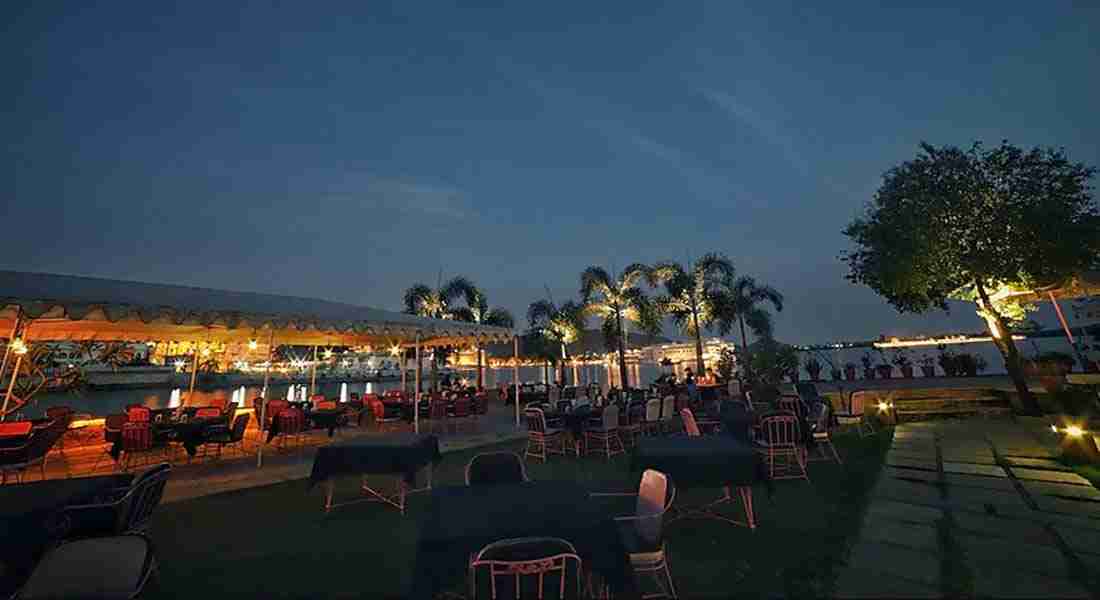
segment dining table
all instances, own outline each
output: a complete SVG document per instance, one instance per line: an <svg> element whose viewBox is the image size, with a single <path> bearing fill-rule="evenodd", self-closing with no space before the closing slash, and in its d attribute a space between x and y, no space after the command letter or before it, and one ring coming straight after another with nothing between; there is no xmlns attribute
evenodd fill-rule
<svg viewBox="0 0 1100 600"><path fill-rule="evenodd" d="M323 482L327 488L324 508L327 512L338 506L349 502L333 504L333 481L337 476L358 475L363 477L361 491L371 500L383 501L396 507L404 514L406 493L422 490L415 489L416 473L427 466L427 489L431 488L431 468L442 460L438 438L434 435L405 432L397 432L388 434L358 437L326 445L317 449L310 475L310 487ZM401 477L397 494L384 493L368 485L367 475L397 475Z"/></svg>
<svg viewBox="0 0 1100 600"><path fill-rule="evenodd" d="M563 539L574 546L586 569L600 576L610 587L615 596L624 598L637 597L638 591L627 549L612 515L607 511L606 504L595 501L587 489L573 481L528 481L520 483L481 486L444 486L432 490L420 523L413 568L411 598L430 598L463 580L467 572L470 556L492 542L507 539L529 537L551 537Z"/></svg>

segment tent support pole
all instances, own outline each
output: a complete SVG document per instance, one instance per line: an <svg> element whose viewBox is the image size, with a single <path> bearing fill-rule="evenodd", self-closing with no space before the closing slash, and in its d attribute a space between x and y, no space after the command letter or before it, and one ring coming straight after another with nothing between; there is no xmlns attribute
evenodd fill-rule
<svg viewBox="0 0 1100 600"><path fill-rule="evenodd" d="M520 395L519 372L518 345L518 336L513 336L514 352L514 359L513 380L515 395L515 411L516 427L520 428Z"/></svg>
<svg viewBox="0 0 1100 600"><path fill-rule="evenodd" d="M1075 356L1082 365L1084 365L1086 361L1081 356L1077 345L1067 321L1053 292L1048 292L1049 297L1055 309L1057 316L1070 344Z"/></svg>
<svg viewBox="0 0 1100 600"><path fill-rule="evenodd" d="M0 364L0 378L6 371L6 367L8 363L11 352L11 342L15 339L18 332L21 321L21 307L18 307L16 315L10 335L8 336L2 361Z"/></svg>
<svg viewBox="0 0 1100 600"><path fill-rule="evenodd" d="M316 366L318 358L318 346L314 344L313 349L313 357L311 365L310 393L310 397L315 394L316 384Z"/></svg>
<svg viewBox="0 0 1100 600"><path fill-rule="evenodd" d="M192 371L190 380L187 404L191 404L196 383L199 357L200 357L200 353L197 342L193 351Z"/></svg>
<svg viewBox="0 0 1100 600"><path fill-rule="evenodd" d="M414 433L419 433L419 421L418 417L419 413L420 385L420 369L417 368L415 379L415 391L413 395L414 429ZM415 343L415 357L418 368L420 364L421 357L420 334L417 332Z"/></svg>
<svg viewBox="0 0 1100 600"><path fill-rule="evenodd" d="M268 344L269 348L267 364L265 370L263 386L261 392L261 397L259 418L258 425L259 441L257 449L257 468L262 467L263 450L264 442L264 421L266 417L266 408L271 366L273 361L274 349L274 327L271 328Z"/></svg>

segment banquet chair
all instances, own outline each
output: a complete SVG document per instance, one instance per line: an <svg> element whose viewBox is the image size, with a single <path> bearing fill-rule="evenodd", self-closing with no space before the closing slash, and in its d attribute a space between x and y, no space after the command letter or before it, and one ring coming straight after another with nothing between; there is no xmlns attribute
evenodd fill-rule
<svg viewBox="0 0 1100 600"><path fill-rule="evenodd" d="M663 538L664 517L671 507L677 491L665 474L657 470L647 469L643 473L637 494L619 493L592 493L591 497L637 496L635 515L615 518L621 537L626 545L635 574L652 576L658 589L657 593L643 594L642 598L664 597L673 598L677 597L667 558L667 544Z"/></svg>
<svg viewBox="0 0 1100 600"><path fill-rule="evenodd" d="M685 431L688 437L700 437L702 434L690 408L683 408L680 412Z"/></svg>
<svg viewBox="0 0 1100 600"><path fill-rule="evenodd" d="M651 398L646 402L645 419L642 425L643 432L649 435L656 435L660 430L661 425L660 418L662 403L659 398Z"/></svg>
<svg viewBox="0 0 1100 600"><path fill-rule="evenodd" d="M387 416L385 404L380 400L375 400L370 405L371 409L377 429L384 432L389 429L398 427L398 423L402 418L399 416Z"/></svg>
<svg viewBox="0 0 1100 600"><path fill-rule="evenodd" d="M564 455L562 430L558 429L551 429L547 427L544 412L537 408L529 408L525 413L528 426L528 438L524 456L525 460L529 458L537 458L545 462L551 454Z"/></svg>
<svg viewBox="0 0 1100 600"><path fill-rule="evenodd" d="M126 407L126 412L129 422L149 422L151 419L151 411L149 408L142 405L135 405L133 404Z"/></svg>
<svg viewBox="0 0 1100 600"><path fill-rule="evenodd" d="M313 410L335 410L337 407L337 402L333 400L321 400L314 403L313 406Z"/></svg>
<svg viewBox="0 0 1100 600"><path fill-rule="evenodd" d="M809 479L806 469L805 451L800 444L799 418L791 413L769 415L762 418L760 423L761 439L757 439L757 451L766 458L770 479Z"/></svg>
<svg viewBox="0 0 1100 600"><path fill-rule="evenodd" d="M815 446L819 451L817 455L807 460L816 461L822 460L826 461L835 459L838 464L843 464L843 463L831 439L829 430L830 430L832 411L831 405L827 402L821 402L816 405L817 409L812 427L812 438ZM832 456L826 455L826 449L830 452Z"/></svg>
<svg viewBox="0 0 1100 600"><path fill-rule="evenodd" d="M157 566L151 541L145 535L131 534L120 536L83 539L65 543L47 552L37 564L29 577L13 598L25 600L72 598L120 599L138 597Z"/></svg>
<svg viewBox="0 0 1100 600"><path fill-rule="evenodd" d="M326 402L326 397L322 394L316 393L318 394L312 394L309 398L310 405L312 409L319 409L318 403Z"/></svg>
<svg viewBox="0 0 1100 600"><path fill-rule="evenodd" d="M264 412L264 421L260 426L261 431L265 431L269 430L276 416L283 410L289 407L289 402L282 399L273 399L268 401L267 400L267 405L263 412Z"/></svg>
<svg viewBox="0 0 1100 600"><path fill-rule="evenodd" d="M153 513L162 500L164 489L173 469L169 463L161 463L137 476L130 486L106 492L88 504L67 506L62 513L70 528L64 537L68 539L117 535L143 532L147 529Z"/></svg>
<svg viewBox="0 0 1100 600"><path fill-rule="evenodd" d="M675 403L676 405L676 397L673 395L666 395L662 401L660 421L660 430L664 433L674 432L676 428L674 419L676 414Z"/></svg>
<svg viewBox="0 0 1100 600"><path fill-rule="evenodd" d="M236 417L231 428L225 428L222 426L209 430L203 449L210 445L216 446L217 450L217 456L220 457L223 448L226 447L236 448L242 456L246 454L245 435L250 418L249 414L245 413Z"/></svg>
<svg viewBox="0 0 1100 600"><path fill-rule="evenodd" d="M194 418L201 419L212 419L221 417L223 415L222 410L216 407L201 407L194 414Z"/></svg>
<svg viewBox="0 0 1100 600"><path fill-rule="evenodd" d="M806 410L799 396L795 395L784 394L779 397L777 404L778 410L794 413L798 417L801 419L805 418Z"/></svg>
<svg viewBox="0 0 1100 600"><path fill-rule="evenodd" d="M845 428L855 427L858 434L861 438L865 435L864 430L869 434L875 434L874 428L866 417L865 410L865 397L868 392L860 391L853 391L849 397L849 409L835 412L836 420L839 426Z"/></svg>
<svg viewBox="0 0 1100 600"><path fill-rule="evenodd" d="M441 398L436 398L431 401L429 416L431 420L431 428L433 432L441 431L446 432L448 425L448 418L447 403Z"/></svg>
<svg viewBox="0 0 1100 600"><path fill-rule="evenodd" d="M501 484L527 482L528 478L523 461L518 455L512 452L492 452L476 454L467 464L465 470L465 481L467 486Z"/></svg>
<svg viewBox="0 0 1100 600"><path fill-rule="evenodd" d="M21 482L25 471L38 466L42 480L46 480L45 471L48 453L59 440L66 434L72 415L68 414L50 422L44 427L33 430L21 445L0 447L0 485L6 483L9 474L13 474L17 482Z"/></svg>
<svg viewBox="0 0 1100 600"><path fill-rule="evenodd" d="M55 420L62 417L68 416L71 422L75 416L75 412L71 407L65 406L54 406L46 409L45 414L46 419L51 420ZM56 445L59 454L64 454L64 445L66 437L75 438L78 433L74 430L67 430L65 435L60 438Z"/></svg>
<svg viewBox="0 0 1100 600"><path fill-rule="evenodd" d="M304 415L300 409L291 407L282 409L276 416L278 423L278 431L275 441L276 447L281 450L285 450L289 444L296 442L300 445L304 442L304 437L306 425Z"/></svg>
<svg viewBox="0 0 1100 600"><path fill-rule="evenodd" d="M163 448L158 448L154 443L152 428L148 421L126 422L122 427L121 434L121 451L119 463L119 468L124 471L138 465L146 465L152 462L154 452L163 451Z"/></svg>
<svg viewBox="0 0 1100 600"><path fill-rule="evenodd" d="M114 445L115 441L121 438L121 433L122 427L127 421L127 415L123 414L115 414L107 416L104 420L103 431L105 444L102 448L102 453L98 454L92 470L94 472L98 467L103 458L107 457L114 461L116 460L110 456L110 451Z"/></svg>
<svg viewBox="0 0 1100 600"><path fill-rule="evenodd" d="M641 433L645 415L644 404L632 401L627 403L625 410L620 413L619 422L619 428L620 438L625 447L634 447L636 444L636 439Z"/></svg>
<svg viewBox="0 0 1100 600"><path fill-rule="evenodd" d="M572 544L559 538L539 537L501 540L487 545L474 556L469 566L469 579L471 598L546 598L581 598L582 562Z"/></svg>
<svg viewBox="0 0 1100 600"><path fill-rule="evenodd" d="M617 405L611 404L602 410L601 425L595 429L586 429L585 434L585 443L588 455L595 451L604 455L609 461L612 456L625 453L625 448L618 433L619 421L619 409Z"/></svg>

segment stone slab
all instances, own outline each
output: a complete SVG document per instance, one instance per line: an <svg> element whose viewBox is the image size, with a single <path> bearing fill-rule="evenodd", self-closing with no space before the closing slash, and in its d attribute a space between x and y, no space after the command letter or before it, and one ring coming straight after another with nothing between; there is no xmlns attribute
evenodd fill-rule
<svg viewBox="0 0 1100 600"><path fill-rule="evenodd" d="M872 498L893 500L900 502L938 506L942 503L942 496L938 487L931 484L891 478L880 478L879 482L872 489L870 494Z"/></svg>
<svg viewBox="0 0 1100 600"><path fill-rule="evenodd" d="M1018 467L1011 467L1012 472L1015 477L1022 480L1027 480L1051 482L1064 483L1076 485L1091 486L1090 482L1075 473L1068 473L1042 470Z"/></svg>
<svg viewBox="0 0 1100 600"><path fill-rule="evenodd" d="M1014 572L1033 573L1058 578L1068 578L1070 574L1067 561L1061 550L1056 547L1039 545L1027 546L1025 552L1019 545L1006 543L1002 540L985 537L962 534L955 537L956 541L961 547L965 555L967 563L975 570L986 568L994 569L1001 568Z"/></svg>
<svg viewBox="0 0 1100 600"><path fill-rule="evenodd" d="M1000 566L987 565L979 567L972 567L972 575L974 595L980 597L1034 599L1038 598L1051 599L1080 599L1091 598L1089 591L1078 584L1065 578L1050 577Z"/></svg>
<svg viewBox="0 0 1100 600"><path fill-rule="evenodd" d="M888 454L884 463L889 466L901 467L934 471L938 469L935 457L929 460L925 459L917 459Z"/></svg>
<svg viewBox="0 0 1100 600"><path fill-rule="evenodd" d="M1054 513L1039 511L1034 511L1030 518L1038 522L1051 524L1051 526L1062 527L1079 530L1083 532L1087 532L1100 538L1100 520L1058 513Z"/></svg>
<svg viewBox="0 0 1100 600"><path fill-rule="evenodd" d="M853 548L848 561L849 566L876 572L883 575L901 577L931 587L938 586L940 578L940 561L937 555L895 545L861 540Z"/></svg>
<svg viewBox="0 0 1100 600"><path fill-rule="evenodd" d="M894 544L930 553L936 553L940 551L938 528L933 525L906 523L876 516L872 516L864 520L859 533L859 539L874 542Z"/></svg>
<svg viewBox="0 0 1100 600"><path fill-rule="evenodd" d="M1037 544L1049 546L1056 546L1056 542L1042 524L1032 521L1006 518L970 512L960 511L953 513L954 531L969 536L1001 539L1016 544Z"/></svg>
<svg viewBox="0 0 1100 600"><path fill-rule="evenodd" d="M935 466L937 457L934 451L929 454L920 453L916 451L891 449L887 453L886 457L887 464L895 460L910 461L929 464Z"/></svg>
<svg viewBox="0 0 1100 600"><path fill-rule="evenodd" d="M1033 497L1039 495L1066 497L1100 502L1100 491L1093 487L1068 484L1043 482L1026 480L1021 482L1024 487Z"/></svg>
<svg viewBox="0 0 1100 600"><path fill-rule="evenodd" d="M1030 507L1017 491L1005 492L979 488L956 486L948 486L947 491L948 505L957 508L977 512L994 513L1002 515L1017 514L1022 511L1029 511Z"/></svg>
<svg viewBox="0 0 1100 600"><path fill-rule="evenodd" d="M1049 459L1056 458L1058 454L1053 450L1038 445L1028 446L1006 446L994 443L1000 455L1007 457L1032 458L1037 459Z"/></svg>
<svg viewBox="0 0 1100 600"><path fill-rule="evenodd" d="M943 513L941 509L937 508L887 500L874 500L868 508L866 518L877 517L902 521L926 524L932 524L942 519Z"/></svg>
<svg viewBox="0 0 1100 600"><path fill-rule="evenodd" d="M1097 531L1089 529L1064 525L1053 525L1052 527L1066 544L1071 549L1080 556L1081 553L1097 555L1100 556L1100 536Z"/></svg>
<svg viewBox="0 0 1100 600"><path fill-rule="evenodd" d="M1013 457L1006 457L1006 461L1009 465L1030 468L1067 472L1072 472L1072 469L1056 461L1048 459Z"/></svg>
<svg viewBox="0 0 1100 600"><path fill-rule="evenodd" d="M849 567L839 574L836 583L836 598L940 598L943 596L936 587L916 582L900 576L886 574L859 567Z"/></svg>
<svg viewBox="0 0 1100 600"><path fill-rule="evenodd" d="M890 478L937 483L940 479L940 475L938 472L918 469L913 469L899 468L887 466L883 467L882 478Z"/></svg>
<svg viewBox="0 0 1100 600"><path fill-rule="evenodd" d="M986 465L996 465L997 461L992 454L984 455L977 454L947 453L942 454L942 461L947 462L968 463Z"/></svg>
<svg viewBox="0 0 1100 600"><path fill-rule="evenodd" d="M1095 519L1100 519L1100 503L1084 500L1074 500L1058 498L1047 496L1041 496L1035 499L1036 503L1041 511L1055 513L1066 514L1074 516Z"/></svg>
<svg viewBox="0 0 1100 600"><path fill-rule="evenodd" d="M1008 477L1004 469L998 466L972 464L968 463L950 462L945 461L943 464L943 470L947 473L952 473L984 476L997 477Z"/></svg>
<svg viewBox="0 0 1100 600"><path fill-rule="evenodd" d="M975 475L969 475L953 473L944 473L943 480L949 489L954 486L961 487L978 488L994 490L1004 492L1016 492L1016 488L1012 481L1008 478L990 477Z"/></svg>

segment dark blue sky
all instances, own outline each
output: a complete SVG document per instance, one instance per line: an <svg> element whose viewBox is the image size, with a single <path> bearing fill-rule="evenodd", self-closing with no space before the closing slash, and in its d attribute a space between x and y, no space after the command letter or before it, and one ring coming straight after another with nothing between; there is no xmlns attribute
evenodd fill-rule
<svg viewBox="0 0 1100 600"><path fill-rule="evenodd" d="M789 299L776 331L781 340L809 341L982 327L968 307L949 316L901 317L869 291L846 283L837 255L847 246L841 230L876 188L882 171L914 154L919 141L965 145L976 139L1065 147L1073 159L1100 165L1100 2L953 2L919 8L882 8L879 3L734 2L502 3L481 8L405 0L398 2L263 2L3 3L0 63L7 82L0 119L4 152L0 183L5 218L0 267L306 295L396 309L407 285L467 274L517 316L549 286L558 302L576 293L578 273L590 263L610 267L724 251L740 269L779 288Z"/></svg>

